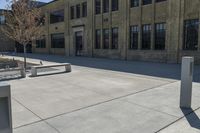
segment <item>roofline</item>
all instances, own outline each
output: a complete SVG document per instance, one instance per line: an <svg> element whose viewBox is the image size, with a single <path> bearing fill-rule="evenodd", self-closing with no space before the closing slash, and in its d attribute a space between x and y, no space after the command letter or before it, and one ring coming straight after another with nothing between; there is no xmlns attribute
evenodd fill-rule
<svg viewBox="0 0 200 133"><path fill-rule="evenodd" d="M43 7L50 4L55 2L59 0L54 0L52 1L47 3L40 6L38 7Z"/></svg>

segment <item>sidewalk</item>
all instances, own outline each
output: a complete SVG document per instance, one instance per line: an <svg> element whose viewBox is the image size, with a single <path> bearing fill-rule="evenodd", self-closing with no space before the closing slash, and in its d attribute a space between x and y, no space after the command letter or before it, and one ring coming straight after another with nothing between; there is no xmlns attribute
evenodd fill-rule
<svg viewBox="0 0 200 133"><path fill-rule="evenodd" d="M103 59L73 57L67 58L59 56L45 55L38 55L30 54L27 61L34 63L38 62L43 59L44 64L49 63L55 63L68 62L72 63L72 72L63 74L45 76L9 81L11 85L12 89L13 121L14 129L14 133L154 133L152 132L177 133L200 132L199 128L200 104L200 85L198 82L194 83L193 92L193 97L192 110L182 110L179 108L180 82L180 65L172 64L163 64L155 63L123 61ZM196 66L195 73L197 78L200 71L199 66ZM23 59L20 57L14 57L17 59ZM190 113L196 110L195 113Z"/></svg>

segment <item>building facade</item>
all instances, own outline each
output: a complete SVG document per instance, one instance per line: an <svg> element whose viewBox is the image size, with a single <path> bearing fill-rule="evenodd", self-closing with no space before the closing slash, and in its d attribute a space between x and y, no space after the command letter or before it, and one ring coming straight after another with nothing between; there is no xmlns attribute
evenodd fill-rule
<svg viewBox="0 0 200 133"><path fill-rule="evenodd" d="M196 61L200 63L200 20L200 0L121 0L56 0L41 7L46 17L44 27L45 31L43 39L35 41L32 45L33 52L38 53L59 54L69 56L76 56L99 57L116 59L150 61L161 62L176 63L180 62L181 57L185 55L194 56Z"/></svg>

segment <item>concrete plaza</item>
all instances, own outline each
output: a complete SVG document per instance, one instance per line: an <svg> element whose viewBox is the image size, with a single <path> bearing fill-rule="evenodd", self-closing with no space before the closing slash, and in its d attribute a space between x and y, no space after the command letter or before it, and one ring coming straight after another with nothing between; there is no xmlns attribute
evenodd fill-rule
<svg viewBox="0 0 200 133"><path fill-rule="evenodd" d="M13 123L14 133L151 133L155 132L168 133L193 133L200 132L200 82L200 66L195 66L193 90L192 109L184 110L179 108L180 82L180 65L174 64L165 64L142 62L122 61L116 60L100 59L80 57L72 57L68 58L60 56L30 54L27 62L38 63L42 60L43 64L60 63L68 62L72 64L72 73L62 73L54 75L46 75L33 78L29 77L25 79L19 79L7 81L11 84L12 94ZM21 60L24 59L19 56L14 57ZM12 58L11 55L6 57Z"/></svg>

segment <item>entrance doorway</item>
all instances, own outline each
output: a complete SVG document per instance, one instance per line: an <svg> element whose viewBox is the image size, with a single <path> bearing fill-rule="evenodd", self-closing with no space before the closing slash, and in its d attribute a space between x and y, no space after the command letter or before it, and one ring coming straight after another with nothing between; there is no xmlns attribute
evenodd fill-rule
<svg viewBox="0 0 200 133"><path fill-rule="evenodd" d="M81 31L77 31L79 32L75 32L75 44L76 48L74 49L76 49L75 53L76 51L75 55L76 53L76 56L81 56L82 55L83 47L83 32Z"/></svg>

